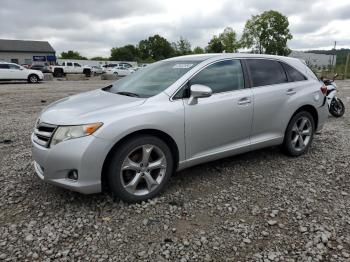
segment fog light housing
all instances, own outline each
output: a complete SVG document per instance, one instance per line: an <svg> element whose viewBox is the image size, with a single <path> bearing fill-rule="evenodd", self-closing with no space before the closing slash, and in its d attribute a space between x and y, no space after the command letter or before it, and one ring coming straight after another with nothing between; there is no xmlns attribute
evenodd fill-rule
<svg viewBox="0 0 350 262"><path fill-rule="evenodd" d="M78 171L76 170L70 170L68 173L67 178L72 180L77 181L78 179Z"/></svg>

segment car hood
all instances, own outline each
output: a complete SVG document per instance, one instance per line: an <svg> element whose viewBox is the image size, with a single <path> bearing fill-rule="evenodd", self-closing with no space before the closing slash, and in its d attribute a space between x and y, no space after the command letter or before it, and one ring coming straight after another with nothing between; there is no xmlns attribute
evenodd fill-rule
<svg viewBox="0 0 350 262"><path fill-rule="evenodd" d="M123 113L144 103L146 99L132 97L111 93L99 89L65 98L54 102L44 109L40 117L41 122L58 125L71 125L88 123L101 121L112 114Z"/></svg>

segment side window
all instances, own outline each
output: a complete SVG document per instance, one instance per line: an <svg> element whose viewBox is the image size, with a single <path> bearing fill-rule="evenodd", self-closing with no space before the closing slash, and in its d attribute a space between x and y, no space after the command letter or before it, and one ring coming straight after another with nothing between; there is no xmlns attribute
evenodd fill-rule
<svg viewBox="0 0 350 262"><path fill-rule="evenodd" d="M77 63L74 63L74 67L81 67L81 65Z"/></svg>
<svg viewBox="0 0 350 262"><path fill-rule="evenodd" d="M289 77L289 81L291 82L302 81L307 80L307 79L304 75L294 68L285 63L283 63L283 67L284 67Z"/></svg>
<svg viewBox="0 0 350 262"><path fill-rule="evenodd" d="M67 66L72 66L72 63L71 62L67 62L66 65Z"/></svg>
<svg viewBox="0 0 350 262"><path fill-rule="evenodd" d="M244 88L244 80L241 63L239 60L224 60L226 61L221 61L211 65L205 68L193 77L190 81L190 85L196 84L200 84L208 86L212 89L213 93L217 93L235 90L242 89Z"/></svg>
<svg viewBox="0 0 350 262"><path fill-rule="evenodd" d="M7 64L0 64L0 69L9 69L9 65Z"/></svg>
<svg viewBox="0 0 350 262"><path fill-rule="evenodd" d="M286 74L282 66L278 61L261 59L247 59L246 61L249 69L252 81L252 87L254 87L284 83L288 82Z"/></svg>
<svg viewBox="0 0 350 262"><path fill-rule="evenodd" d="M12 69L17 69L17 71L20 67L17 65L13 64L9 64L9 68Z"/></svg>

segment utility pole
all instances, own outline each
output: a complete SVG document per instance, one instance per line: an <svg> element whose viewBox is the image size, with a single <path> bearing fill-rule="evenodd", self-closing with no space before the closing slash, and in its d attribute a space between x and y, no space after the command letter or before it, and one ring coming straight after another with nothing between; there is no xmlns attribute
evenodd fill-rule
<svg viewBox="0 0 350 262"><path fill-rule="evenodd" d="M344 73L344 79L348 78L347 77L347 71L349 63L350 57L350 53L348 53L347 56L345 68Z"/></svg>
<svg viewBox="0 0 350 262"><path fill-rule="evenodd" d="M333 72L335 73L335 69L336 59L336 46L337 42L335 40L334 42L334 50L333 48L334 51L332 59Z"/></svg>

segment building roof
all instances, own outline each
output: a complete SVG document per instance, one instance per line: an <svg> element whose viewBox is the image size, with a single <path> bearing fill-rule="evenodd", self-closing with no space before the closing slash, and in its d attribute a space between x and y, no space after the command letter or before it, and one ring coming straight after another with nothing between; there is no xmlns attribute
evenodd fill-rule
<svg viewBox="0 0 350 262"><path fill-rule="evenodd" d="M55 53L55 51L50 44L46 41L36 41L20 40L16 40L0 39L0 52L38 52Z"/></svg>

